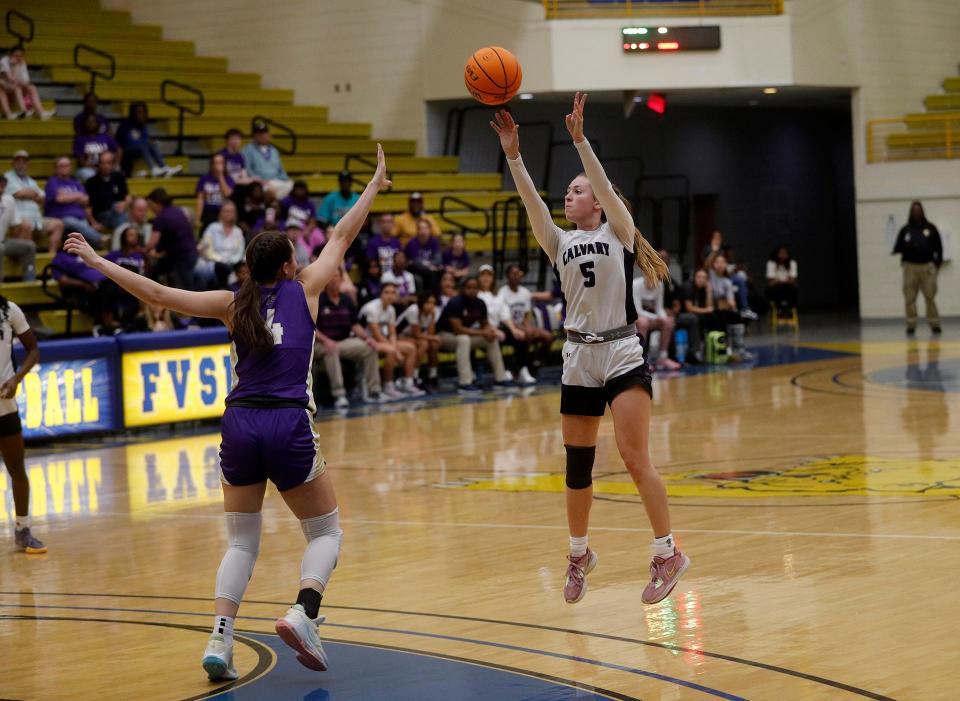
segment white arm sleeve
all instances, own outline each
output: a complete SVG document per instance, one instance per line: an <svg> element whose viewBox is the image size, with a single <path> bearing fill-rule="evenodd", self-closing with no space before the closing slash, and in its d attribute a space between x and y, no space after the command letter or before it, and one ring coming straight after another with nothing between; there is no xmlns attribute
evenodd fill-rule
<svg viewBox="0 0 960 701"><path fill-rule="evenodd" d="M552 264L555 261L560 239L561 229L554 223L549 209L540 196L531 179L519 155L516 160L506 159L518 191L523 202L536 239L549 258Z"/></svg>
<svg viewBox="0 0 960 701"><path fill-rule="evenodd" d="M13 332L18 336L23 334L30 329L30 327L23 312L18 305L12 302L8 302L8 319Z"/></svg>
<svg viewBox="0 0 960 701"><path fill-rule="evenodd" d="M599 160L593 151L587 139L575 145L579 154L587 177L596 197L600 204L613 231L628 250L633 250L635 226L632 216L627 208L617 195L607 177Z"/></svg>

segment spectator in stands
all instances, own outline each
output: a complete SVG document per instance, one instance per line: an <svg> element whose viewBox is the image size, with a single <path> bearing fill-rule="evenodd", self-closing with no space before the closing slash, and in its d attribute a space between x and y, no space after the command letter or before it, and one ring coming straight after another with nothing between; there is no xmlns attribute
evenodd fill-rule
<svg viewBox="0 0 960 701"><path fill-rule="evenodd" d="M496 330L497 340L502 343L507 338L502 326L508 311L497 296L493 266L486 264L479 266L477 278L479 291L478 296L484 303L487 309L489 325Z"/></svg>
<svg viewBox="0 0 960 701"><path fill-rule="evenodd" d="M57 108L49 111L44 110L38 91L30 79L23 47L15 47L7 55L0 58L0 107L7 119L16 119L22 116L28 117L35 114L45 121L53 117ZM17 109L16 113L12 110L11 106Z"/></svg>
<svg viewBox="0 0 960 701"><path fill-rule="evenodd" d="M56 160L54 175L48 179L45 189L45 215L62 220L65 233L77 231L95 248L100 246L102 239L100 232L93 226L98 222L90 216L88 221L87 207L89 203L89 198L82 183L72 177L71 172L72 165L69 157L63 156Z"/></svg>
<svg viewBox="0 0 960 701"><path fill-rule="evenodd" d="M357 292L358 303L362 306L371 300L379 298L382 285L382 269L379 258L374 257L368 259L366 263L366 267L360 281Z"/></svg>
<svg viewBox="0 0 960 701"><path fill-rule="evenodd" d="M367 244L365 253L367 259L377 258L380 262L381 269L386 272L392 269L394 253L402 248L400 241L396 236L394 216L388 212L379 216L379 233L370 238Z"/></svg>
<svg viewBox="0 0 960 701"><path fill-rule="evenodd" d="M304 231L304 238L306 245L310 250L313 255L319 255L318 249L322 250L332 234L334 227L322 228L314 217L308 217L305 224Z"/></svg>
<svg viewBox="0 0 960 701"><path fill-rule="evenodd" d="M88 115L94 115L97 120L99 127L99 133L106 133L110 132L109 120L98 112L99 100L95 92L87 92L83 98L83 109L74 118L73 122L74 134L79 135L85 131L85 120Z"/></svg>
<svg viewBox="0 0 960 701"><path fill-rule="evenodd" d="M134 225L128 225L122 228L119 246L107 254L105 258L116 264L140 275L145 274L145 261L140 229ZM141 307L139 300L118 286L115 291L117 309L120 325L127 330L135 330L137 325L136 321ZM101 285L111 284L111 280L104 280Z"/></svg>
<svg viewBox="0 0 960 701"><path fill-rule="evenodd" d="M426 386L434 388L438 385L438 354L440 346L440 339L437 332L436 325L440 316L436 295L429 292L424 292L419 295L416 303L406 308L398 318L397 325L398 332L402 337L409 338L416 344L419 358L418 363L422 364L426 356L428 367Z"/></svg>
<svg viewBox="0 0 960 701"><path fill-rule="evenodd" d="M716 325L712 321L715 308L708 273L702 269L698 269L691 280L684 287L681 293L683 308L684 312L695 317L698 324L699 335L690 338L691 347L695 346L699 349L703 333Z"/></svg>
<svg viewBox="0 0 960 701"><path fill-rule="evenodd" d="M786 246L779 246L771 254L767 262L766 269L767 286L766 295L768 302L775 307L775 313L782 316L789 313L797 306L798 294L798 287L797 283L798 273L797 263L791 256Z"/></svg>
<svg viewBox="0 0 960 701"><path fill-rule="evenodd" d="M649 352L651 331L659 331L659 347L658 358L649 364L655 369L677 371L683 366L669 357L669 349L675 326L674 317L667 313L664 304L664 284L661 280L652 288L648 286L642 274L635 270L633 285L633 293L634 303L638 316L636 323L638 332L643 336L645 349Z"/></svg>
<svg viewBox="0 0 960 701"><path fill-rule="evenodd" d="M552 340L552 335L549 330L539 327L534 323L533 300L533 293L521 284L525 273L517 264L511 264L507 269L507 284L498 291L497 296L504 309L504 330L506 334L505 343L514 347L514 376L521 385L535 385L536 380L530 370L530 358L536 351L539 345L539 354L544 356L549 353Z"/></svg>
<svg viewBox="0 0 960 701"><path fill-rule="evenodd" d="M156 305L145 305L145 321L148 331L155 332L159 332L172 331L177 329L177 325L170 310L162 306Z"/></svg>
<svg viewBox="0 0 960 701"><path fill-rule="evenodd" d="M98 271L88 266L76 255L68 253L61 248L52 259L52 276L57 282L62 296L71 304L85 311L93 317L95 324L93 331L94 336L111 335L118 333L123 329L117 321L117 306L116 293L119 288L115 285L106 284L106 277Z"/></svg>
<svg viewBox="0 0 960 701"><path fill-rule="evenodd" d="M471 364L471 351L478 348L483 349L494 373L495 384L506 387L506 374L496 330L490 326L486 306L478 296L479 286L476 277L468 277L462 283L461 294L451 298L443 309L437 325L441 341L441 350L456 350L458 381L458 393L465 395L476 394L482 390L475 384Z"/></svg>
<svg viewBox="0 0 960 701"><path fill-rule="evenodd" d="M408 340L398 339L396 324L396 312L393 305L396 300L396 286L391 283L384 283L381 288L380 297L367 302L360 310L359 319L376 342L374 347L384 360L384 373L383 392L389 399L398 399L407 396L421 396L425 393L417 387L414 381L414 377L418 356L416 345ZM403 378L394 383L394 373L397 362L403 365Z"/></svg>
<svg viewBox="0 0 960 701"><path fill-rule="evenodd" d="M121 160L121 167L128 178L132 175L134 164L138 158L143 160L149 170L149 174L153 177L170 177L181 172L182 166L167 166L155 142L149 135L149 117L147 104L143 102L132 102L129 108L127 118L121 122L117 130L117 141L123 150L123 156Z"/></svg>
<svg viewBox="0 0 960 701"><path fill-rule="evenodd" d="M242 152L243 133L238 128L230 128L225 135L225 146L216 153L224 157L227 175L232 178L237 185L247 185L254 181L246 170L246 162Z"/></svg>
<svg viewBox="0 0 960 701"><path fill-rule="evenodd" d="M41 205L45 203L45 192L29 174L29 153L22 149L15 152L13 159L13 168L5 174L7 184L4 192L14 198L21 223L18 231L10 234L11 238L33 240L34 235L46 236L49 242L49 249L52 253L58 251L63 237L63 222L52 217L42 216Z"/></svg>
<svg viewBox="0 0 960 701"><path fill-rule="evenodd" d="M130 199L126 179L123 174L115 169L114 154L108 151L100 155L96 174L86 181L85 186L89 199L87 218L96 221L95 227L103 233L115 229L127 222Z"/></svg>
<svg viewBox="0 0 960 701"><path fill-rule="evenodd" d="M356 308L352 300L341 293L342 273L338 268L319 298L319 308L316 323L316 340L315 353L322 358L337 409L347 409L349 404L344 386L341 362L344 358L362 366L366 401L378 404L382 399L377 347L376 343L359 322Z"/></svg>
<svg viewBox="0 0 960 701"><path fill-rule="evenodd" d="M684 363L696 364L702 362L702 357L700 353L700 332L699 321L696 315L686 312L683 305L681 285L676 281L682 277L682 270L676 262L672 260L671 254L665 249L661 249L657 252L667 266L670 273L670 278L663 282L664 295L663 304L666 313L674 319L674 344L676 337L676 331L683 329L687 335L687 351L683 359ZM680 360L679 356L673 356L675 360Z"/></svg>
<svg viewBox="0 0 960 701"><path fill-rule="evenodd" d="M259 231L265 222L266 214L266 200L263 186L258 182L254 182L248 188L242 204L238 209L239 223L244 230L248 241Z"/></svg>
<svg viewBox="0 0 960 701"><path fill-rule="evenodd" d="M432 234L429 222L420 219L417 224L417 234L406 244L405 252L413 273L421 278L424 288L432 290L437 288L439 276L443 270L441 249L439 239Z"/></svg>
<svg viewBox="0 0 960 701"><path fill-rule="evenodd" d="M296 180L293 184L291 194L280 201L280 217L287 222L294 221L299 222L304 231L308 231L307 224L312 219L316 225L317 208L311 200L307 183L303 180Z"/></svg>
<svg viewBox="0 0 960 701"><path fill-rule="evenodd" d="M226 173L225 158L221 154L217 153L211 157L208 173L199 178L195 188L196 200L195 217L202 232L210 223L217 221L221 206L231 197L235 184L232 178Z"/></svg>
<svg viewBox="0 0 960 701"><path fill-rule="evenodd" d="M81 181L85 181L94 175L101 155L106 152L112 152L117 159L121 158L121 148L113 136L108 133L100 133L98 123L95 115L87 115L84 122L84 131L74 137L73 153L77 162L77 176Z"/></svg>
<svg viewBox="0 0 960 701"><path fill-rule="evenodd" d="M404 245L417 234L419 221L426 221L429 225L431 234L438 238L441 234L440 226L434 217L424 212L424 203L422 193L413 191L408 198L408 210L396 217L396 228L398 236Z"/></svg>
<svg viewBox="0 0 960 701"><path fill-rule="evenodd" d="M133 197L130 203L128 214L128 221L118 226L114 231L111 244L111 250L115 250L121 248L121 238L124 231L131 226L135 227L140 233L141 246L145 245L151 233L152 226L148 220L149 210L148 204L146 198L142 197Z"/></svg>
<svg viewBox="0 0 960 701"><path fill-rule="evenodd" d="M728 311L737 312L736 289L727 274L727 262L725 256L718 254L711 257L711 263L708 273L713 299L718 311Z"/></svg>
<svg viewBox="0 0 960 701"><path fill-rule="evenodd" d="M353 180L350 171L341 171L338 177L339 190L328 193L322 200L317 216L318 220L325 226L336 225L345 214L359 200L359 195L351 190Z"/></svg>
<svg viewBox="0 0 960 701"><path fill-rule="evenodd" d="M392 268L382 274L382 284L394 284L396 288L396 296L395 305L398 311L401 311L411 304L415 304L417 299L417 289L414 276L407 268L407 258L403 250L397 250L394 255Z"/></svg>
<svg viewBox="0 0 960 701"><path fill-rule="evenodd" d="M32 240L13 237L7 234L16 234L20 229L22 222L13 194L6 194L7 181L5 176L0 175L0 285L4 280L3 265L3 257L18 259L22 274L22 281L29 282L35 280L36 276L35 262L36 246Z"/></svg>
<svg viewBox="0 0 960 701"><path fill-rule="evenodd" d="M749 298L748 279L746 270L735 264L732 259L733 251L732 246L724 243L722 232L714 230L710 243L702 252L704 262L703 267L709 271L715 269L713 265L715 259L721 255L725 260L726 266L724 274L730 281L734 288L737 307L742 318L749 321L756 320L759 316L749 307Z"/></svg>
<svg viewBox="0 0 960 701"><path fill-rule="evenodd" d="M248 174L252 177L260 180L266 190L279 200L283 199L290 194L293 185L283 167L279 151L276 147L271 144L271 136L268 125L260 119L253 123L252 134L252 143L248 144L243 148L242 153Z"/></svg>
<svg viewBox="0 0 960 701"><path fill-rule="evenodd" d="M151 236L146 245L147 257L151 264L153 277L170 277L174 287L191 291L194 287L194 270L198 256L196 239L192 225L182 209L174 205L171 196L162 188L156 188L147 196L149 207L154 214Z"/></svg>
<svg viewBox="0 0 960 701"><path fill-rule="evenodd" d="M284 224L284 228L290 241L294 247L296 261L299 269L309 265L312 252L307 246L304 237L304 230L302 224L297 220L290 220Z"/></svg>
<svg viewBox="0 0 960 701"><path fill-rule="evenodd" d="M442 313L449 301L458 295L456 279L453 274L448 271L444 271L441 275L439 284L440 294L438 301Z"/></svg>
<svg viewBox="0 0 960 701"><path fill-rule="evenodd" d="M470 266L470 257L466 250L465 241L465 236L461 233L455 233L452 238L450 247L443 251L442 256L442 262L446 271L452 273L457 281L462 280L468 275Z"/></svg>
<svg viewBox="0 0 960 701"><path fill-rule="evenodd" d="M225 289L230 275L238 263L244 259L246 241L242 229L237 225L236 206L231 200L226 200L220 208L218 220L209 224L204 231L198 246L198 261L195 269L196 283L201 286L201 280L207 287L215 285L218 289Z"/></svg>
<svg viewBox="0 0 960 701"><path fill-rule="evenodd" d="M918 316L916 302L918 291L923 294L928 322L934 335L941 334L940 320L936 300L938 271L943 262L942 239L936 226L927 220L922 204L918 200L911 203L908 221L900 230L892 253L901 255L901 264L903 271L903 293L905 301L907 326L906 331L909 336L914 336Z"/></svg>
<svg viewBox="0 0 960 701"><path fill-rule="evenodd" d="M250 274L249 267L245 261L245 260L235 264L233 272L233 281L229 284L227 289L232 292L237 292L240 288L245 280L249 278Z"/></svg>

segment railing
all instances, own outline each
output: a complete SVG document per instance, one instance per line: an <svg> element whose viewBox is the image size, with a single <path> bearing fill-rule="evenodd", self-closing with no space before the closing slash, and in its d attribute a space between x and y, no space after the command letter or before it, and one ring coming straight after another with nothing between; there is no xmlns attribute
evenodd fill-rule
<svg viewBox="0 0 960 701"><path fill-rule="evenodd" d="M526 228L527 220L522 202L519 197L514 196L506 199L496 201L491 209L492 231L492 264L494 268L495 277L501 278L505 272L506 262L507 240L511 230L519 232L522 227L524 232L522 237L518 237L518 254L523 260L519 263L526 271L527 253L520 244L520 238L526 239Z"/></svg>
<svg viewBox="0 0 960 701"><path fill-rule="evenodd" d="M867 124L867 159L869 163L893 161L960 158L960 114L955 112L943 115L930 114L895 118L870 120Z"/></svg>
<svg viewBox="0 0 960 701"><path fill-rule="evenodd" d="M177 147L174 155L183 155L184 114L188 113L196 116L202 115L205 108L205 100L202 91L189 85L166 78L161 84L161 99L165 104L178 110L178 124ZM189 93L195 97L197 101L196 107L169 95L167 91L170 87Z"/></svg>
<svg viewBox="0 0 960 701"><path fill-rule="evenodd" d="M445 195L441 197L438 216L445 221L459 228L465 233L473 233L479 235L487 235L491 230L490 212L486 209L482 208L460 198L450 195ZM483 214L484 224L483 228L479 229L472 225L456 218L455 213L448 210L447 206L450 202L459 205L457 211L467 210L471 212L479 212Z"/></svg>
<svg viewBox="0 0 960 701"><path fill-rule="evenodd" d="M378 165L376 161L361 155L355 154L346 154L344 160L342 170L347 171L352 173L351 164L357 162L369 167L371 172L375 172ZM351 180L360 185L365 185L366 182L351 175ZM387 179L392 179L391 171L387 170L386 175Z"/></svg>
<svg viewBox="0 0 960 701"><path fill-rule="evenodd" d="M24 44L32 41L34 37L34 23L32 18L14 9L9 9L5 15L5 26L7 33L17 38L18 42L13 48L23 48ZM24 34L15 27L12 20L15 18L28 26L28 33Z"/></svg>
<svg viewBox="0 0 960 701"><path fill-rule="evenodd" d="M288 126L282 123L261 115L256 115L251 120L251 128L257 122L263 122L283 132L284 136L290 140L290 145L288 148L276 143L273 144L283 155L295 155L297 148L297 137L295 131Z"/></svg>
<svg viewBox="0 0 960 701"><path fill-rule="evenodd" d="M488 106L474 105L451 109L448 113L446 119L443 155L452 155L459 156L462 147L464 115L469 112L480 111L491 112L492 108Z"/></svg>
<svg viewBox="0 0 960 701"><path fill-rule="evenodd" d="M90 81L89 92L95 92L96 82L97 77L107 80L113 80L116 73L116 61L113 55L107 52L83 43L78 43L74 46L73 55L73 59L75 67L86 72L90 75ZM80 56L82 52L93 54L108 61L109 71L105 72L97 65L82 62Z"/></svg>
<svg viewBox="0 0 960 701"><path fill-rule="evenodd" d="M783 0L542 0L547 19L618 18L641 17L706 17L729 16L772 15L782 14L784 10Z"/></svg>

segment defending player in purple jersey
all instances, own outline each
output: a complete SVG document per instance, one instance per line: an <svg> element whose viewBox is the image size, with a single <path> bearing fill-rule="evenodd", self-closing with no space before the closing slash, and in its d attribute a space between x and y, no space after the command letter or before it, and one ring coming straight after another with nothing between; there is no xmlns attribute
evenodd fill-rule
<svg viewBox="0 0 960 701"><path fill-rule="evenodd" d="M294 247L284 233L269 230L256 236L247 247L246 262L251 273L236 292L223 291L195 292L166 287L100 257L79 234L71 234L64 248L147 304L162 306L189 316L219 319L231 330L234 382L222 420L221 467L228 546L216 576L215 621L201 663L211 680L234 680L240 677L233 663L233 625L259 552L262 504L268 479L275 483L284 501L300 522L308 543L302 560L298 600L276 624L276 631L305 667L323 672L329 664L318 633L320 600L338 559L341 536L336 498L320 449L313 419L313 402L310 371L319 295L342 264L344 256L366 218L378 191L389 186L382 148L378 145L378 168L355 206L340 220L318 259L298 273Z"/></svg>

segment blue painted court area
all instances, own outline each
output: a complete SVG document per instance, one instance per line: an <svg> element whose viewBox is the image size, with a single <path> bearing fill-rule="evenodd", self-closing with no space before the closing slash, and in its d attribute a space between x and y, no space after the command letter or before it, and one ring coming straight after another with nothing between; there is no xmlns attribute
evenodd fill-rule
<svg viewBox="0 0 960 701"><path fill-rule="evenodd" d="M952 358L939 362L929 362L925 364L914 364L875 371L866 375L866 380L872 383L914 390L955 393L960 391L960 358Z"/></svg>
<svg viewBox="0 0 960 701"><path fill-rule="evenodd" d="M271 647L277 654L277 665L266 676L247 685L214 697L227 701L359 701L379 699L394 701L538 701L588 701L612 698L584 688L576 688L550 680L468 662L376 647L332 642L323 642L331 660L331 669L323 673L313 672L301 666L277 636L245 634Z"/></svg>
<svg viewBox="0 0 960 701"><path fill-rule="evenodd" d="M747 346L754 357L750 361L737 363L716 364L688 365L677 375L697 375L721 372L732 370L747 370L756 368L833 359L843 357L848 357L853 354L844 352L804 346L784 345Z"/></svg>

